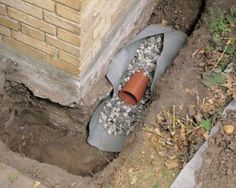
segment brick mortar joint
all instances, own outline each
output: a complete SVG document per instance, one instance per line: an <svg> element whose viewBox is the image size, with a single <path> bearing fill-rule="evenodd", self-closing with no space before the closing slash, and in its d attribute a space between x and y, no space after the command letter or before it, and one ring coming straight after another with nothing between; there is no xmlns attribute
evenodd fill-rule
<svg viewBox="0 0 236 188"><path fill-rule="evenodd" d="M23 2L30 4L30 5L32 5L43 10L46 10L51 12L55 12L55 5L54 5L54 10L52 11L48 9L45 9L46 8L40 7L39 5L36 4L33 4L33 3L26 1L23 0ZM2 4L0 3L0 4ZM56 3L55 3L56 4ZM5 4L4 4L5 5Z"/></svg>

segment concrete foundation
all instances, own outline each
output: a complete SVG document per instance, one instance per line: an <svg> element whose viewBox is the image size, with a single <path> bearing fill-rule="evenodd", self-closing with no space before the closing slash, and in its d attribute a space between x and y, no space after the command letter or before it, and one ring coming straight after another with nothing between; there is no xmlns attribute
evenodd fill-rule
<svg viewBox="0 0 236 188"><path fill-rule="evenodd" d="M80 76L73 76L64 72L50 64L41 62L34 60L29 57L23 56L20 52L9 49L2 45L0 45L0 55L10 59L17 64L17 71L15 75L16 79L19 82L24 84L32 91L35 96L42 98L46 98L56 103L66 106L74 106L78 104L83 105L83 104L88 105L96 103L101 98L109 93L112 89L110 85L106 80L105 76L111 59L116 52L140 30L145 26L150 16L155 4L159 1L151 0L141 0L129 12L122 20L122 23L118 24L119 27L110 32L110 35L104 44L100 54L98 54L96 58L86 69Z"/></svg>

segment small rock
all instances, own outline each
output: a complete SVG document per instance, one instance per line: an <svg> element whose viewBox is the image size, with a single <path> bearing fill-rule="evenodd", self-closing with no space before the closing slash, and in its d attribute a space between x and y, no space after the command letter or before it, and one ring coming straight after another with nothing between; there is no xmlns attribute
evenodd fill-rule
<svg viewBox="0 0 236 188"><path fill-rule="evenodd" d="M224 125L223 129L226 134L230 134L233 133L233 132L235 128L235 126L231 125Z"/></svg>

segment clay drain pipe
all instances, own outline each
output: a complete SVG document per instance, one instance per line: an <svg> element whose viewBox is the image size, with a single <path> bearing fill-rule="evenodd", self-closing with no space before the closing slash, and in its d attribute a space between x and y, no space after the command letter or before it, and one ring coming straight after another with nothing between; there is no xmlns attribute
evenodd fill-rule
<svg viewBox="0 0 236 188"><path fill-rule="evenodd" d="M129 81L127 81L127 82L119 93L119 97L127 104L132 105L136 105L140 101L144 94L148 86L149 81L149 77L144 74L144 72L135 72L131 77Z"/></svg>

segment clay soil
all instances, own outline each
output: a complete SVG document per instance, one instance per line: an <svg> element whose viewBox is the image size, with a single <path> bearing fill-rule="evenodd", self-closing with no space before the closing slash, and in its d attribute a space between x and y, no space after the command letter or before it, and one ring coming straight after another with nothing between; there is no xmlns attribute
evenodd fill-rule
<svg viewBox="0 0 236 188"><path fill-rule="evenodd" d="M208 118L208 112L203 112L202 104L210 98L212 92L202 84L202 67L197 66L202 57L195 53L209 46L211 35L204 20L210 16L205 12L204 5L208 7L212 6L212 1L190 0L179 1L175 0L161 0L155 9L149 23L161 23L165 25L170 25L185 32L190 34L186 46L181 50L171 66L157 84L153 101L144 118L135 132L130 135L123 150L119 155L101 152L86 143L86 126L94 106L83 109L79 107L71 108L61 106L44 99L37 98L22 84L16 82L13 77L15 69L12 62L4 61L5 65L0 67L0 135L0 162L15 168L20 172L34 179L51 188L102 188L125 188L130 187L141 188L145 187L162 188L170 187L175 178L183 167L192 157L196 151L205 140L208 132L201 128L193 127L191 137L177 129L174 135L167 126L168 120L164 118L161 125L157 123L163 116L163 109L178 117L181 122L188 120L198 123L199 118ZM222 131L212 139L203 170L199 176L199 180L203 188L216 187L215 178L207 179L208 175L223 181L230 180L230 185L235 182L235 160L227 160L236 153L231 151L235 146L235 135L225 135ZM222 171L214 172L210 170L213 164L219 164L222 158L228 163L222 165ZM206 163L210 157L219 153L223 153L210 164ZM232 0L223 1L215 0L215 2L223 2L225 9L229 8L228 4L232 4ZM217 109L224 108L229 100L228 97ZM75 127L72 131L69 127Z"/></svg>

